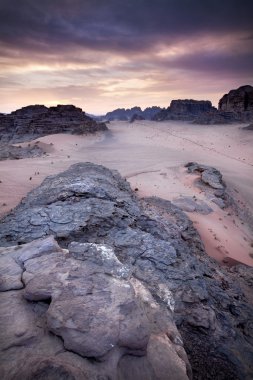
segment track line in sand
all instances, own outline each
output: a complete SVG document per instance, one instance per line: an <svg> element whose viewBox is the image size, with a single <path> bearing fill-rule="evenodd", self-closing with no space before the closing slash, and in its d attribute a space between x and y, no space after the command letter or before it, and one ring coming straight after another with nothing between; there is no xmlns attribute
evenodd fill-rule
<svg viewBox="0 0 253 380"><path fill-rule="evenodd" d="M128 179L138 176L142 174L146 174L151 173L160 172L161 170L159 169L157 170L152 170L142 171L131 173L127 175L125 175L125 178Z"/></svg>
<svg viewBox="0 0 253 380"><path fill-rule="evenodd" d="M211 148L195 141L186 137L179 136L172 132L168 131L160 130L159 128L159 132L162 133L167 134L179 139L184 140L191 143L196 145L204 149L206 149L212 152L214 152L224 157L234 160L243 164L247 166L253 166L253 164L252 163L248 163L238 158L236 158L234 157L221 152L213 148ZM149 127L154 130L156 129L154 127ZM152 138L156 137L158 135L153 135Z"/></svg>

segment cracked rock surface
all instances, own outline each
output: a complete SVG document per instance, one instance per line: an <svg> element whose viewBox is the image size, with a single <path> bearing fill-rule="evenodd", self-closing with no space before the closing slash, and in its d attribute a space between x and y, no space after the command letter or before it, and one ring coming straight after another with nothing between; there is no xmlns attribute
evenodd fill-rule
<svg viewBox="0 0 253 380"><path fill-rule="evenodd" d="M15 337L13 345L8 335L8 327L3 333L8 343L3 352L5 378L18 378L9 358L20 360L26 378L43 378L41 374L47 370L49 374L64 373L60 378L73 379L85 378L110 379L173 379L190 377L191 373L187 364L186 351L192 368L194 379L252 379L253 351L252 269L242 266L237 270L225 269L206 255L199 235L186 215L170 202L157 198L137 199L126 181L116 172L91 163L72 165L67 171L45 179L41 186L29 193L19 206L2 219L0 235L2 268L6 268L1 274L4 321L11 324ZM8 316L7 307L9 296L12 311L16 302L20 311L12 313L13 323ZM42 326L38 331L44 338L36 338L37 325ZM25 318L24 327L20 321L18 313ZM40 375L28 374L32 367ZM27 357L38 366L34 366L25 361ZM59 245L47 235L53 235ZM14 326L21 330L16 335ZM50 350L45 349L50 339ZM36 245L31 254L31 245Z"/></svg>
<svg viewBox="0 0 253 380"><path fill-rule="evenodd" d="M188 379L187 373L190 369L181 339L169 310L165 307L157 303L141 282L131 276L131 271L118 260L112 248L102 244L72 242L69 246L69 250L62 250L51 236L24 245L10 248L1 252L1 264L5 265L5 260L12 260L15 268L20 270L13 271L10 265L6 267L5 290L0 293L1 305L0 319L1 323L1 379L109 379L167 379L168 374L171 378L180 380Z"/></svg>

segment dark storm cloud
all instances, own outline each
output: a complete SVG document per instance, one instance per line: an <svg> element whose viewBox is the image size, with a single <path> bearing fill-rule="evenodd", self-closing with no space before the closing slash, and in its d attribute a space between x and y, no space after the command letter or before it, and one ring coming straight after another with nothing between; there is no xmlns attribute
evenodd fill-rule
<svg viewBox="0 0 253 380"><path fill-rule="evenodd" d="M73 103L92 113L102 113L114 108L125 106L129 107L138 104L144 107L156 104L167 106L171 99L184 97L208 98L217 104L219 97L230 88L252 82L253 74L253 28L252 24L253 0L58 0L0 0L0 106L3 113L34 102L50 105L54 104Z"/></svg>
<svg viewBox="0 0 253 380"><path fill-rule="evenodd" d="M186 54L181 57L177 57L172 60L160 60L160 62L153 62L157 65L164 68L173 68L182 69L187 68L187 70L202 72L206 72L214 74L214 75L227 73L236 75L242 72L246 75L253 74L253 52L243 53L239 55L235 53L215 53L213 52L209 53L205 53L197 52L199 53Z"/></svg>
<svg viewBox="0 0 253 380"><path fill-rule="evenodd" d="M103 0L0 0L0 43L6 47L44 52L62 51L80 47L99 50L136 52L150 48L156 43L165 41L169 43L186 36L216 33L227 33L242 32L252 36L252 26L253 4L252 0L207 0L203 1L189 0Z"/></svg>

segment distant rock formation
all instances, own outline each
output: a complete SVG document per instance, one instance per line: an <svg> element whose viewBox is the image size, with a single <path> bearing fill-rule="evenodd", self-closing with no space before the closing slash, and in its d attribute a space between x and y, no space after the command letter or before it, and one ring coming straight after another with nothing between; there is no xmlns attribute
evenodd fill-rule
<svg viewBox="0 0 253 380"><path fill-rule="evenodd" d="M60 105L48 108L42 105L35 105L33 106L27 106L6 115L0 113L0 138L2 142L18 142L25 141L52 134L65 133L79 134L94 133L98 131L104 131L108 129L104 123L98 123L88 116L81 109L71 105Z"/></svg>
<svg viewBox="0 0 253 380"><path fill-rule="evenodd" d="M145 120L144 116L143 116L139 114L134 114L131 118L129 122L132 123L137 120L137 121L140 120Z"/></svg>
<svg viewBox="0 0 253 380"><path fill-rule="evenodd" d="M218 110L201 114L194 121L195 124L228 124L236 122L240 123L253 121L253 87L249 85L245 85L240 87L237 89L229 91L229 93L224 95L219 102Z"/></svg>
<svg viewBox="0 0 253 380"><path fill-rule="evenodd" d="M137 115L141 115L142 111L140 107L134 107L130 109L120 108L119 108L107 113L104 117L107 120L111 121L115 120L128 121L136 114Z"/></svg>
<svg viewBox="0 0 253 380"><path fill-rule="evenodd" d="M236 118L235 114L231 112L220 111L216 110L211 110L213 111L203 113L198 115L193 121L193 124L215 125L216 124L230 124L236 122L240 122L240 118Z"/></svg>
<svg viewBox="0 0 253 380"><path fill-rule="evenodd" d="M200 114L211 111L215 109L210 101L205 101L201 100L201 101L189 99L183 100L172 100L170 106L166 109L162 110L153 116L153 120L159 121L168 120L194 120L194 118Z"/></svg>
<svg viewBox="0 0 253 380"><path fill-rule="evenodd" d="M253 87L249 85L245 85L233 90L229 91L229 93L224 95L220 100L219 103L219 108L218 106L219 111L234 112L240 113L249 112L253 112Z"/></svg>
<svg viewBox="0 0 253 380"><path fill-rule="evenodd" d="M240 87L237 89L229 91L229 93L224 95L219 102L219 111L227 112L231 113L235 121L244 122L248 122L253 121L253 87L249 85L245 85Z"/></svg>
<svg viewBox="0 0 253 380"><path fill-rule="evenodd" d="M192 100L172 100L170 105L170 109L171 113L178 114L190 114L195 115L200 113L209 111L212 107L212 103L209 101L202 101L194 100L190 99Z"/></svg>
<svg viewBox="0 0 253 380"><path fill-rule="evenodd" d="M156 114L162 110L163 109L157 106L151 106L153 107L149 107L145 108L142 112L142 117L143 115L144 119L148 120L152 120L155 114Z"/></svg>
<svg viewBox="0 0 253 380"><path fill-rule="evenodd" d="M0 350L4 371L3 380L16 379L90 379L107 378L127 380L137 379L164 380L169 378L179 380L192 378L185 351L192 367L194 379L252 379L253 338L252 269L242 265L232 270L224 268L207 256L200 238L192 223L184 213L170 202L155 197L138 200L127 182L115 171L90 163L80 163L59 174L46 178L40 186L29 193L15 209L1 220L0 243L3 247L0 251L1 343ZM193 163L188 166L190 171L200 171L204 182L215 191L223 192L222 176L214 169ZM53 235L59 245L49 235Z"/></svg>
<svg viewBox="0 0 253 380"><path fill-rule="evenodd" d="M158 112L162 110L160 109L162 108L155 106L151 107L148 107L143 110L139 107L134 107L129 109L121 108L115 110L107 113L106 115L102 117L100 115L99 119L102 120L107 120L111 121L115 120L126 121L131 121L135 114L136 116L134 117L141 117L143 118L138 120L152 120L153 116Z"/></svg>
<svg viewBox="0 0 253 380"><path fill-rule="evenodd" d="M210 111L199 114L194 120L194 123L199 124L221 124L240 123L249 122L253 121L253 87L249 85L245 85L240 87L237 89L229 91L229 93L224 95L219 102L218 111L214 108Z"/></svg>
<svg viewBox="0 0 253 380"><path fill-rule="evenodd" d="M167 109L158 107L157 106L149 107L143 110L139 107L134 107L130 109L120 108L108 113L104 116L99 118L98 120L108 120L110 121L115 120L128 121L132 122L132 119L137 120L138 116L139 120L153 120L157 121L168 120L193 120L198 114L206 112L211 110L215 110L210 101L184 100L172 100L170 105Z"/></svg>
<svg viewBox="0 0 253 380"><path fill-rule="evenodd" d="M40 146L36 144L36 143L26 147L11 145L5 144L1 144L0 142L0 161L5 160L14 160L26 158L38 157L44 154L46 154Z"/></svg>

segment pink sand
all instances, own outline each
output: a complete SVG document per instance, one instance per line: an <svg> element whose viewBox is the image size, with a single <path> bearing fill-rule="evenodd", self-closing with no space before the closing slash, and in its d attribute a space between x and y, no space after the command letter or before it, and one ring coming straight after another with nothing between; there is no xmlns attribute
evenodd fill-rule
<svg viewBox="0 0 253 380"><path fill-rule="evenodd" d="M138 188L140 197L154 195L170 200L182 195L196 196L206 201L205 196L193 183L194 176L187 174L183 167L186 162L193 161L213 166L221 171L227 184L248 210L253 215L253 198L252 194L253 184L253 133L249 131L243 131L239 125L211 126L205 126L193 125L181 122L165 122L161 123L142 121L131 124L124 122L113 122L109 126L112 133L104 135L88 136L56 135L39 138L40 144L48 154L39 158L16 160L0 161L0 182L1 205L0 212L2 216L12 208L16 206L29 191L39 185L46 176L57 173L64 170L74 163L88 161L104 165L112 169L116 169L127 178L133 188ZM253 241L252 231L234 215L228 216L229 210L222 211L214 204L210 204L214 212L206 216L193 213L187 213L193 221L202 238L208 254L221 261L227 258L233 259L253 266L253 250L251 246Z"/></svg>

